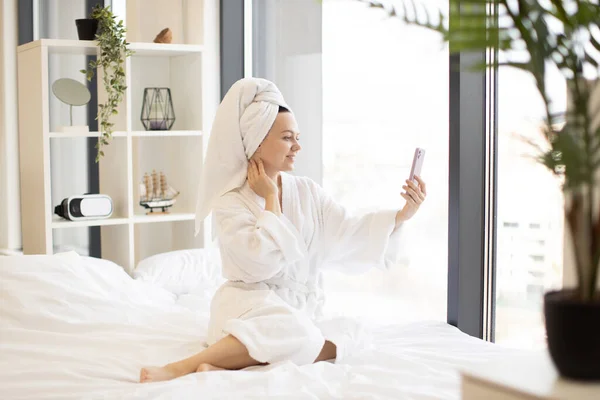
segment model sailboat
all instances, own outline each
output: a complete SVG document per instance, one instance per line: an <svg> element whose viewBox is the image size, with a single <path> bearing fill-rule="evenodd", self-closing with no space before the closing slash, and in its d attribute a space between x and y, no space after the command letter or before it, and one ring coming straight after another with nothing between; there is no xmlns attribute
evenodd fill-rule
<svg viewBox="0 0 600 400"><path fill-rule="evenodd" d="M143 181L139 184L140 200L139 204L149 210L146 214L163 214L168 213L167 209L175 204L179 192L167 183L166 177L161 171L158 175L154 169L151 175L144 173ZM157 208L163 211L161 212L156 212Z"/></svg>

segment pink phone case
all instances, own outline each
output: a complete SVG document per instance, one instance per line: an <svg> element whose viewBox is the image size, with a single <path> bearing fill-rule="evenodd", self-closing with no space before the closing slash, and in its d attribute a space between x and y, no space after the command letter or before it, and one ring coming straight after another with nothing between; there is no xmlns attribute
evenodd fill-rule
<svg viewBox="0 0 600 400"><path fill-rule="evenodd" d="M412 165L411 170L409 177L409 180L415 181L414 176L416 175L420 177L421 172L424 158L425 154L425 150L421 148L416 148L414 153Z"/></svg>

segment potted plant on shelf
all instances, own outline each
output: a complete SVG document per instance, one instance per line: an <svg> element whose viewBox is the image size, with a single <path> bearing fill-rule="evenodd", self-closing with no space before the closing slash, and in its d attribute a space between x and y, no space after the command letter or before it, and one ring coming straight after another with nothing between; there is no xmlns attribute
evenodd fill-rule
<svg viewBox="0 0 600 400"><path fill-rule="evenodd" d="M565 199L564 212L569 237L567 244L573 251L575 268L577 272L577 286L548 292L544 294L544 311L549 353L560 374L564 377L587 380L600 380L600 292L597 288L599 271L600 251L600 87L598 81L600 58L600 6L597 1L584 0L539 2L535 0L449 0L449 13L431 12L431 8L416 4L413 0L404 1L401 8L387 7L376 1L358 0L385 11L392 17L397 17L408 24L415 25L439 32L448 44L450 53L496 50L501 61L491 65L474 65L473 68L488 68L503 65L524 70L532 76L545 106L544 134L547 146L539 149L539 161L560 178ZM569 103L568 111L562 116L553 114L546 79L549 64L556 66L566 78ZM526 53L528 59L514 57L517 51ZM496 10L495 16L490 14L489 10Z"/></svg>
<svg viewBox="0 0 600 400"><path fill-rule="evenodd" d="M94 40L98 27L98 20L90 17L90 18L75 19L75 21L79 40Z"/></svg>
<svg viewBox="0 0 600 400"><path fill-rule="evenodd" d="M118 106L122 102L126 87L125 71L124 67L125 59L133 54L125 39L125 28L122 20L116 22L116 17L109 8L96 5L90 17L98 22L98 29L95 35L100 51L96 61L90 61L87 68L80 71L85 74L89 82L94 75L94 70L99 68L103 69L102 81L107 97L105 103L98 105L97 121L99 121L101 134L96 146L97 150L96 163L104 154L102 148L111 142L114 125L110 118L118 114Z"/></svg>

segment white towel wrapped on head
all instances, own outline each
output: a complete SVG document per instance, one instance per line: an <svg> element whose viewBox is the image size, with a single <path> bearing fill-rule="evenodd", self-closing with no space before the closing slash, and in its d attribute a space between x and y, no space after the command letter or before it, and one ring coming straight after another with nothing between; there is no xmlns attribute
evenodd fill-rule
<svg viewBox="0 0 600 400"><path fill-rule="evenodd" d="M223 99L216 113L209 140L199 188L196 212L196 224L195 235L199 232L203 220L211 211L218 198L229 191L241 187L246 180L248 162L273 125L280 106L290 109L275 84L267 80L259 78L244 78L234 83Z"/></svg>

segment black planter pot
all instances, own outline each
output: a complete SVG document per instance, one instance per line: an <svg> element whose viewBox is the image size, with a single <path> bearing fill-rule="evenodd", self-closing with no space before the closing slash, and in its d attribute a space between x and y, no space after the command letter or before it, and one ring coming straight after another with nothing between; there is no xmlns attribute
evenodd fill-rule
<svg viewBox="0 0 600 400"><path fill-rule="evenodd" d="M573 291L562 290L547 292L544 297L544 311L549 353L560 375L566 378L590 381L600 381L600 297L594 301L585 303L577 299Z"/></svg>
<svg viewBox="0 0 600 400"><path fill-rule="evenodd" d="M76 19L76 24L79 40L94 40L98 27L98 19L85 18L87 19Z"/></svg>

